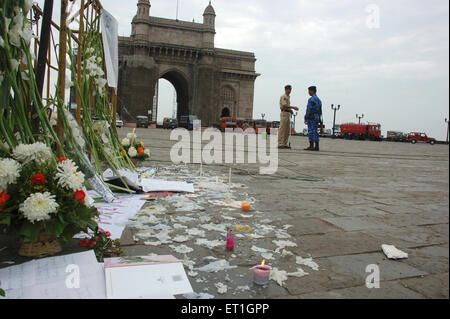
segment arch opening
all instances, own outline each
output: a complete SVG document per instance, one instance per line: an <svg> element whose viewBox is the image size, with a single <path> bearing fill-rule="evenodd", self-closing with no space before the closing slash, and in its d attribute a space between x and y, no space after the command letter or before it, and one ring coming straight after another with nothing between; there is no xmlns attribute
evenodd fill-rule
<svg viewBox="0 0 450 319"><path fill-rule="evenodd" d="M232 116L231 115L231 112L229 108L228 107L224 107L222 110L221 114L221 118L228 117Z"/></svg>
<svg viewBox="0 0 450 319"><path fill-rule="evenodd" d="M173 87L177 95L172 95L172 100L175 96L176 106L176 118L179 120L181 116L189 115L190 110L189 109L189 86L188 82L183 75L183 74L177 71L168 71L161 76L160 79L163 79L169 82ZM171 110L173 110L175 102L171 104L172 106Z"/></svg>

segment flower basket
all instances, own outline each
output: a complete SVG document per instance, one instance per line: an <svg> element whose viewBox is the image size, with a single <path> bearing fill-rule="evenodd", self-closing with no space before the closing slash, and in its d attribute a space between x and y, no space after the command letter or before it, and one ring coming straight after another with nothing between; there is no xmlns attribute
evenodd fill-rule
<svg viewBox="0 0 450 319"><path fill-rule="evenodd" d="M49 256L54 255L62 251L62 248L56 236L48 234L48 233L44 228L40 233L37 240L27 243L23 242L18 252L19 256L30 257L41 258Z"/></svg>

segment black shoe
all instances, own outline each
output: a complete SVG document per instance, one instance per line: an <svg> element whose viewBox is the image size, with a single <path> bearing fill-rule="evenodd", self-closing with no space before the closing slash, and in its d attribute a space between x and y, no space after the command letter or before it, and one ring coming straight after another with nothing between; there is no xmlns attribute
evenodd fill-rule
<svg viewBox="0 0 450 319"><path fill-rule="evenodd" d="M278 146L278 149L286 149L289 147L285 146Z"/></svg>
<svg viewBox="0 0 450 319"><path fill-rule="evenodd" d="M312 142L310 142L310 146L309 147L304 149L306 151L313 151L314 149L314 143Z"/></svg>
<svg viewBox="0 0 450 319"><path fill-rule="evenodd" d="M320 151L319 144L319 142L317 142L316 141L315 146L313 150L314 151Z"/></svg>

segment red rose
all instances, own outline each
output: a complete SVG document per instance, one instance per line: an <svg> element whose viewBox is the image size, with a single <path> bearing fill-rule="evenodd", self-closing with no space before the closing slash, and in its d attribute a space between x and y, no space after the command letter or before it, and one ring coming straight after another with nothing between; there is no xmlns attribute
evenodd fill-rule
<svg viewBox="0 0 450 319"><path fill-rule="evenodd" d="M59 157L59 162L63 162L67 160L67 158L61 157L60 159Z"/></svg>
<svg viewBox="0 0 450 319"><path fill-rule="evenodd" d="M89 240L85 239L83 240L81 240L79 244L79 246L84 247L90 246L89 245Z"/></svg>
<svg viewBox="0 0 450 319"><path fill-rule="evenodd" d="M1 192L0 195L0 207L1 207L5 206L7 202L10 198L10 195L4 192Z"/></svg>
<svg viewBox="0 0 450 319"><path fill-rule="evenodd" d="M107 231L106 233L105 231L105 235L108 237L112 236L111 235L111 233Z"/></svg>
<svg viewBox="0 0 450 319"><path fill-rule="evenodd" d="M45 178L43 174L39 173L31 178L33 179L31 180L33 185L44 185L46 181L45 182Z"/></svg>
<svg viewBox="0 0 450 319"><path fill-rule="evenodd" d="M84 204L85 203L85 199L86 195L84 191L82 190L78 190L80 191L76 191L74 195L75 200L80 202Z"/></svg>

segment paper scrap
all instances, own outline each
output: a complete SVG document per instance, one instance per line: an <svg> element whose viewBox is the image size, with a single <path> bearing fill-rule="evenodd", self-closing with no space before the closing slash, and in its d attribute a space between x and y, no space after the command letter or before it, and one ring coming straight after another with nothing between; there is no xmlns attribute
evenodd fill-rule
<svg viewBox="0 0 450 319"><path fill-rule="evenodd" d="M390 259L395 259L393 260L400 259L406 259L408 258L408 254L396 248L395 246L391 245L387 245L383 244L382 247L382 249L386 256Z"/></svg>

